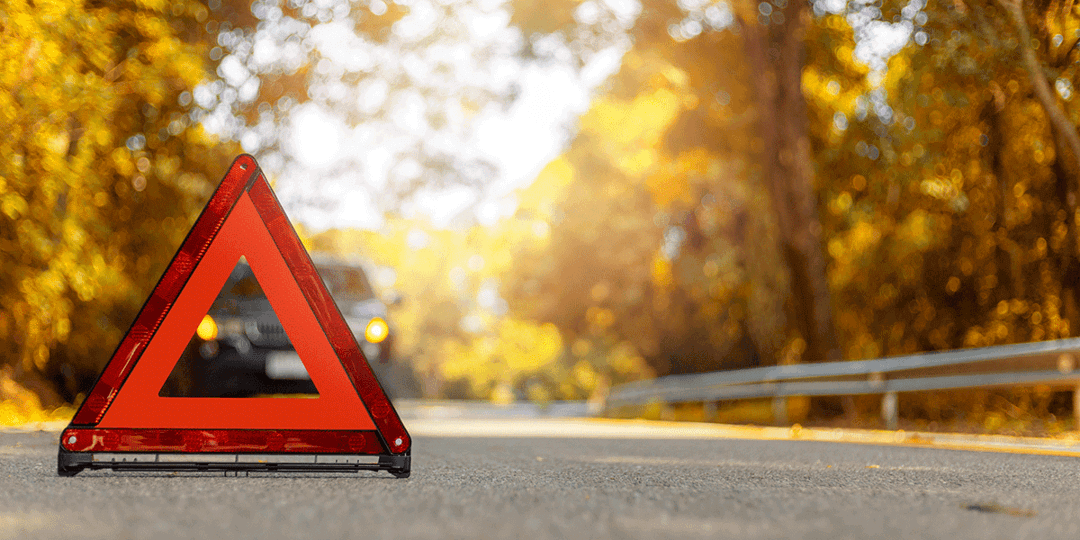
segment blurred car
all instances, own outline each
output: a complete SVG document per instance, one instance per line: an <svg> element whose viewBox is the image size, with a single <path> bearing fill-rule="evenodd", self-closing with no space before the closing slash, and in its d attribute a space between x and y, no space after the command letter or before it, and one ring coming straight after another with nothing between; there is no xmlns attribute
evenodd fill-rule
<svg viewBox="0 0 1080 540"><path fill-rule="evenodd" d="M314 394L318 392L248 264L242 259L231 274L222 291L200 323L192 342L180 364L182 373L174 373L173 383L166 394L196 397L235 397L265 394ZM316 268L354 335L370 365L377 372L392 360L394 334L388 321L387 306L375 296L363 268L359 265L328 257L313 256Z"/></svg>

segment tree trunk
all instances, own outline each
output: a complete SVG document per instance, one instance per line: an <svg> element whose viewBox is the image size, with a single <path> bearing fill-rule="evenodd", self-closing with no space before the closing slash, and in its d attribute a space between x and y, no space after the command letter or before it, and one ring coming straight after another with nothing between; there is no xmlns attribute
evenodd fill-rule
<svg viewBox="0 0 1080 540"><path fill-rule="evenodd" d="M1080 302L1080 289L1075 288L1076 279L1080 274L1080 261L1077 256L1080 246L1076 228L1077 200L1077 190L1080 184L1080 132L1060 103L1046 76L1042 62L1032 44L1033 38L1027 19L1024 0L997 0L999 4L1009 15L1017 32L1023 66L1027 72L1036 98L1040 103L1047 116L1055 146L1055 160L1053 170L1057 180L1057 194L1066 211L1066 223L1068 232L1065 252L1059 255L1058 265L1061 270L1063 295L1067 300L1062 307L1063 313L1070 323L1070 333L1076 333L1078 313L1077 306Z"/></svg>
<svg viewBox="0 0 1080 540"><path fill-rule="evenodd" d="M822 232L814 190L805 100L801 88L801 78L805 54L805 26L809 19L809 3L793 1L773 15L769 25L763 25L756 21L745 21L741 28L747 53L752 65L758 105L761 160L765 181L778 222L780 247L790 275L789 315L806 344L803 360L815 362L840 359L832 317L831 298L825 271L825 262L821 237Z"/></svg>

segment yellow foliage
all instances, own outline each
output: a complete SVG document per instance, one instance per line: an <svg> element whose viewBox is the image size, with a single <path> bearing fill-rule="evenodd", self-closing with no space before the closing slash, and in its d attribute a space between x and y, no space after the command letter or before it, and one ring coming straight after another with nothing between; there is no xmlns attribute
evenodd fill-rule
<svg viewBox="0 0 1080 540"><path fill-rule="evenodd" d="M153 271L163 267L187 228L183 224L160 235L160 224L179 217L182 224L194 217L212 182L218 179L235 147L212 150L212 140L188 145L183 138L160 135L169 117L189 112L177 103L179 95L207 76L203 63L204 44L181 41L178 36L205 36L204 29L182 14L193 2L134 4L101 5L53 0L30 3L14 0L0 8L0 123L5 135L0 141L0 291L5 331L2 363L14 369L20 380L45 378L60 381L68 399L97 373L156 277L150 267L134 268L126 263L131 252L153 261ZM180 161L196 190L179 190L177 170L147 168L136 177L135 162ZM127 148L124 142L139 139L138 147ZM4 411L24 410L8 402ZM143 187L131 189L136 179Z"/></svg>
<svg viewBox="0 0 1080 540"><path fill-rule="evenodd" d="M666 287L671 285L673 281L670 262L659 256L653 258L651 267L652 269L652 281L661 287Z"/></svg>
<svg viewBox="0 0 1080 540"><path fill-rule="evenodd" d="M544 391L538 390L545 385L534 380L550 377L558 370L557 364L563 356L563 345L558 330L551 324L542 325L506 318L498 323L495 335L475 341L470 345L448 340L444 344L439 368L443 377L449 381L461 380L467 382L473 395L496 401L506 401L507 389L520 388L529 398L534 399L541 395L550 396L550 390Z"/></svg>
<svg viewBox="0 0 1080 540"><path fill-rule="evenodd" d="M547 164L538 176L534 182L520 192L520 207L522 211L533 213L546 219L550 219L553 209L553 202L566 188L574 179L575 173L573 165L563 157L559 157Z"/></svg>
<svg viewBox="0 0 1080 540"><path fill-rule="evenodd" d="M68 406L64 406L49 410L42 406L40 398L33 392L13 380L11 376L12 369L8 367L0 371L0 426L24 426L30 424L49 422L68 422L74 414L74 409Z"/></svg>
<svg viewBox="0 0 1080 540"><path fill-rule="evenodd" d="M609 98L598 100L581 120L581 130L603 138L607 143L604 149L614 159L614 163L629 176L641 176L657 162L656 147L660 136L683 108L683 101L678 94L666 87L661 87L649 93L640 95L630 102Z"/></svg>

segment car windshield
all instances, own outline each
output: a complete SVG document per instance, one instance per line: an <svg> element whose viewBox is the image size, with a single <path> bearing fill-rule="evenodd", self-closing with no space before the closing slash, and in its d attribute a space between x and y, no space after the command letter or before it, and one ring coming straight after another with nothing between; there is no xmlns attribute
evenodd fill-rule
<svg viewBox="0 0 1080 540"><path fill-rule="evenodd" d="M250 268L245 262L241 262L234 269L224 287L222 296L234 298L247 298L251 297L264 296L262 289L252 272Z"/></svg>
<svg viewBox="0 0 1080 540"><path fill-rule="evenodd" d="M316 265L317 270L336 302L357 302L369 299L374 297L370 286L361 268L341 265ZM246 261L241 261L232 272L218 300L257 298L266 296Z"/></svg>
<svg viewBox="0 0 1080 540"><path fill-rule="evenodd" d="M363 271L356 267L332 265L330 266L320 266L318 270L331 294L338 301L351 301L356 302L371 299L374 295Z"/></svg>

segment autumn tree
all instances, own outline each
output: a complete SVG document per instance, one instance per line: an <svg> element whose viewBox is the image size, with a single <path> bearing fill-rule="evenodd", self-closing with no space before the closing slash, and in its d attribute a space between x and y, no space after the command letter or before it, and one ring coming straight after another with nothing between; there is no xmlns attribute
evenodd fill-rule
<svg viewBox="0 0 1080 540"><path fill-rule="evenodd" d="M753 209L769 204L750 186L742 181L744 172L707 150L695 146L677 154L663 149L664 136L671 136L693 96L688 91L690 77L660 57L631 52L615 84L635 89L624 99L616 92L595 101L592 109L581 118L575 142L564 156L551 163L531 186L521 192L517 217L550 232L537 242L512 247L515 264L503 287L516 312L557 324L576 354L585 355L627 343L646 356L660 374L743 366L762 361L748 333L747 318L773 331L782 318L774 306L755 304L772 296L749 284L747 260L737 256L745 230L768 230ZM766 270L758 285L777 277ZM750 305L762 308L752 316Z"/></svg>
<svg viewBox="0 0 1080 540"><path fill-rule="evenodd" d="M4 374L40 393L48 404L73 400L96 376L236 150L207 137L190 116L193 89L207 77L205 25L210 13L205 5L193 1L162 2L150 0L116 3L10 0L0 6L0 128L5 134L0 143L0 332Z"/></svg>
<svg viewBox="0 0 1080 540"><path fill-rule="evenodd" d="M541 220L510 219L495 227L478 226L438 229L425 220L390 218L380 230L333 229L311 236L308 248L345 257L361 256L369 265L375 288L385 296L391 294L402 299L390 306L391 323L396 331L394 363L415 373L424 396L481 399L503 402L527 399L543 402L555 399L586 399L608 384L641 379L652 375L639 354L628 344L585 349L568 342L563 333L551 323L540 323L515 316L500 295L500 282L511 278L512 252L506 248L546 241L548 231Z"/></svg>
<svg viewBox="0 0 1080 540"><path fill-rule="evenodd" d="M970 2L922 6L918 4L885 4L878 15L907 23L912 39L884 68L874 71L849 63L854 42L849 23L839 17L828 18L811 41L835 43L834 47L814 49L804 81L810 100L825 205L832 286L838 297L838 321L848 357L858 358L915 351L1051 339L1071 335L1077 325L1076 164L1073 143L1078 119L1072 95L1075 78L1077 17L1061 3Z"/></svg>
<svg viewBox="0 0 1080 540"><path fill-rule="evenodd" d="M657 373L710 370L841 355L848 359L1069 336L1077 324L1076 168L1074 155L1077 21L1067 5L960 2L928 6L921 2L794 5L780 1L745 5L718 3L645 4L634 18L622 66L578 123L570 148L519 194L519 212L500 226L533 229L540 234L506 243L514 262L500 277L512 316L556 324L569 356L584 359L624 346L646 357ZM603 18L590 2L539 11L522 2L514 15L515 22L536 35L560 35L572 43L579 26ZM837 325L837 352L831 353L828 325L814 322L813 311L830 305ZM814 245L817 263L799 255Z"/></svg>
<svg viewBox="0 0 1080 540"><path fill-rule="evenodd" d="M794 0L775 0L757 4L742 2L736 16L748 61L753 68L753 86L757 100L758 127L761 140L759 159L777 220L781 249L791 280L790 317L806 343L804 358L809 361L838 360L840 356L834 329L831 294L826 279L826 262L822 247L822 230L813 182L814 174L808 122L802 82L807 45L806 33L811 14L809 2Z"/></svg>
<svg viewBox="0 0 1080 540"><path fill-rule="evenodd" d="M801 88L807 4L806 3L645 3L630 30L633 44L606 94L582 120L581 130L566 157L581 174L575 181L622 186L648 199L637 219L639 239L651 239L652 256L639 258L636 264L653 268L638 285L645 290L669 290L657 307L645 300L627 304L620 314L657 310L648 332L632 331L621 335L640 337L661 334L667 345L647 344L644 348L660 372L694 371L800 358L817 361L837 356L813 178L807 120ZM567 198L559 213L581 212L582 219L598 219L590 228L606 229L614 216L598 215L589 198ZM575 11L560 23L520 16L525 31L571 32L581 12ZM558 290L562 279L579 272L572 257L562 272L551 273L539 295ZM624 106L623 118L606 120L607 134L591 127L590 117ZM632 146L621 143L651 114L664 120L653 122ZM624 260L608 274L635 275ZM636 104L662 104L669 107L658 113ZM544 321L560 317L532 311ZM667 88L659 92L657 81L667 81ZM553 230L559 231L562 219L555 219ZM637 168L627 175L628 163ZM596 163L608 161L606 170Z"/></svg>

